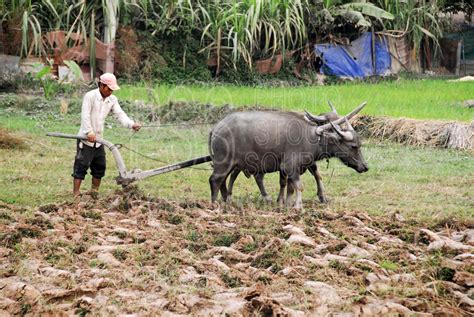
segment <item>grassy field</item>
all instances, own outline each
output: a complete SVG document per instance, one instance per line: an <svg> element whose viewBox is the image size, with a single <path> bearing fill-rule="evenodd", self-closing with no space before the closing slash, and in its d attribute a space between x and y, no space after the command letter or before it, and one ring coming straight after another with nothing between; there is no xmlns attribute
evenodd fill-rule
<svg viewBox="0 0 474 317"><path fill-rule="evenodd" d="M436 219L451 216L467 219L473 217L474 202L472 192L474 173L474 159L471 154L459 151L401 146L397 144L381 143L374 140L365 140L363 151L370 168L370 172L359 174L333 159L328 164L322 160L320 166L330 203L327 207L316 202L314 181L307 172L303 178L305 188L304 195L305 205L315 209L328 208L334 211L360 210L379 215L397 211L416 218ZM29 144L31 150L1 150L0 155L0 200L10 204L32 207L49 203L70 200L72 184L71 172L75 150L75 140L44 137L47 131L59 131L67 133L76 133L77 125L67 120L41 124L27 117L10 114L7 118L1 115L0 125L12 130ZM106 130L106 138L115 143L124 143L133 150L143 153L161 162L151 160L125 149L121 151L128 169L137 168L145 170L188 159L208 154L207 137L210 126L188 129L172 127L143 129L130 139L131 131L118 127ZM157 176L138 182L140 188L148 195L177 201L210 199L208 180L211 172L209 163L199 166ZM242 176L237 180L233 200L238 204L249 202L262 205L254 180ZM118 175L112 155L108 153L108 171L101 190L101 195L108 195L118 188L113 179ZM276 199L278 190L278 175L274 173L266 176L267 191ZM83 191L90 189L90 175L83 186Z"/></svg>
<svg viewBox="0 0 474 317"><path fill-rule="evenodd" d="M368 100L368 105L364 110L364 114L421 119L431 119L469 121L474 120L474 110L463 107L463 101L474 98L474 82L450 82L446 80L402 80L396 81L388 81L375 84L367 84L352 82L337 85L325 86L297 87L254 87L220 86L152 86L142 83L137 86L122 85L122 89L117 93L118 97L134 100L142 100L155 104L164 104L170 101L180 100L210 103L215 105L230 104L238 106L243 105L261 105L293 110L301 110L306 109L312 112L317 113L328 111L327 101L331 100L341 113L346 113L362 102Z"/></svg>
<svg viewBox="0 0 474 317"><path fill-rule="evenodd" d="M359 174L334 159L320 164L330 203L329 207L315 204L315 208L330 208L336 210L364 210L376 215L398 210L411 215L429 218L451 215L468 218L473 216L474 202L472 192L474 173L474 160L472 154L459 151L402 146L397 144L381 143L375 140L366 140L363 151L370 168L369 173ZM164 104L171 100L193 100L218 104L249 105L256 104L300 110L307 108L316 113L327 110L326 100L332 100L342 113L348 111L362 100L368 100L369 106L364 109L364 113L394 116L402 115L415 118L452 119L466 121L472 120L473 110L462 107L462 101L474 97L474 83L455 83L438 80L422 81L405 81L385 82L374 85L350 84L321 87L273 88L229 87L170 87L160 86L152 88L124 86L118 96L123 99L146 99L156 104ZM58 109L49 107L36 112L0 107L0 127L5 127L24 139L31 148L27 150L0 150L0 201L30 207L69 199L72 185L70 176L75 150L75 141L45 137L46 132L76 133L80 122L79 109L73 109L66 115L60 115ZM175 127L157 128L145 128L132 137L131 131L120 128L111 117L107 124L114 129L107 129L105 138L115 143L122 143L159 161L154 161L127 150L122 151L128 169L137 168L144 170L208 154L207 137L211 125L197 126L191 129ZM148 195L175 200L209 199L208 178L211 172L209 163L194 169L190 168L140 181L139 185ZM258 190L253 180L242 176L237 180L234 196L237 202L249 201L260 204ZM109 169L101 192L105 196L118 188L114 180L117 173L112 155L108 155ZM306 206L315 199L315 185L309 174L304 176ZM275 198L278 191L278 175L272 174L266 177L267 190ZM129 113L134 117L147 115L137 108ZM90 189L88 177L82 190Z"/></svg>

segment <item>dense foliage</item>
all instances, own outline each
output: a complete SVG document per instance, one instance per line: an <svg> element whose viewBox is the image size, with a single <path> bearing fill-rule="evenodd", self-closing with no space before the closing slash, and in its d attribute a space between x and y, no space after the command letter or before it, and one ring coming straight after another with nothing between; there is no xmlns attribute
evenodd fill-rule
<svg viewBox="0 0 474 317"><path fill-rule="evenodd" d="M133 73L144 67L149 67L148 73L158 72L163 77L170 77L166 73L169 68L175 72L188 71L195 68L189 66L197 59L213 67L214 75L220 75L223 69L240 68L243 64L250 72L256 60L266 58L282 53L301 49L309 43L334 39L349 32L356 33L371 29L396 36L406 36L417 53L423 41L430 40L436 44L446 28L444 12L465 11L469 16L472 12L472 1L424 0L384 0L362 1L332 0L211 0L122 0L118 1L40 0L36 1L16 0L0 0L0 13L3 31L13 33L21 31L21 46L10 46L14 53L23 55L48 55L51 48L46 45L42 35L50 30L66 30L69 36L74 32L80 33L86 39L95 36L107 42L115 38L117 27L128 27L134 31L141 45L139 57L151 57L150 47L161 49L154 52L162 57L157 65L146 65L146 61L137 61ZM91 66L95 64L95 60L90 59ZM173 54L172 60L165 58Z"/></svg>

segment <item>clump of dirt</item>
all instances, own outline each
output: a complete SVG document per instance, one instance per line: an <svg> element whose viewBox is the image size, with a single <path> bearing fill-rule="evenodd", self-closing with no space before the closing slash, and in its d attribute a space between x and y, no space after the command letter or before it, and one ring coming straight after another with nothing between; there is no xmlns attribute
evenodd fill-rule
<svg viewBox="0 0 474 317"><path fill-rule="evenodd" d="M17 149L21 150L28 149L28 147L22 138L19 137L12 134L6 129L0 127L0 149Z"/></svg>
<svg viewBox="0 0 474 317"><path fill-rule="evenodd" d="M113 315L136 314L145 315L176 314L218 316L225 315L254 316L259 314L289 316L342 314L350 316L411 315L445 315L468 316L474 314L474 228L469 222L442 222L427 228L426 223L405 219L399 213L378 217L359 212L334 213L327 207L307 202L310 207L303 211L286 210L274 205L266 205L262 208L247 202L234 204L212 204L206 201L177 202L145 196L136 186L96 200L86 195L79 202L45 205L29 213L4 203L0 208L3 216L0 222L0 309L12 314L74 314Z"/></svg>

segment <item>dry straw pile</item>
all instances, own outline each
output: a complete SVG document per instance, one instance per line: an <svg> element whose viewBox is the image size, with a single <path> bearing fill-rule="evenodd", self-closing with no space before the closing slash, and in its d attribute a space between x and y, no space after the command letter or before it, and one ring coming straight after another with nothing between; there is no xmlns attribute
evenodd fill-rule
<svg viewBox="0 0 474 317"><path fill-rule="evenodd" d="M389 140L409 145L450 148L470 151L474 151L474 122L469 124L451 121L424 121L404 118L396 119L383 117L359 116L352 121L353 126L365 136L372 137L383 140Z"/></svg>
<svg viewBox="0 0 474 317"><path fill-rule="evenodd" d="M7 130L1 127L0 128L0 149L26 149L27 147L23 139L13 135Z"/></svg>

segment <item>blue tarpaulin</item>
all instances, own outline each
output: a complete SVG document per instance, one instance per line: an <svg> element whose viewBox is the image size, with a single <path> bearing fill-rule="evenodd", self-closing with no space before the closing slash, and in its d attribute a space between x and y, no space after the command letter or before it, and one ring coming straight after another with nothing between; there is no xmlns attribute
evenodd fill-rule
<svg viewBox="0 0 474 317"><path fill-rule="evenodd" d="M374 36L375 44L375 69L373 68L372 57L372 34L366 31L361 37L354 41L348 46L332 44L319 44L315 45L315 52L322 60L322 70L324 74L348 78L361 78L374 75L385 75L390 73L391 63L391 59L386 39L379 36Z"/></svg>

